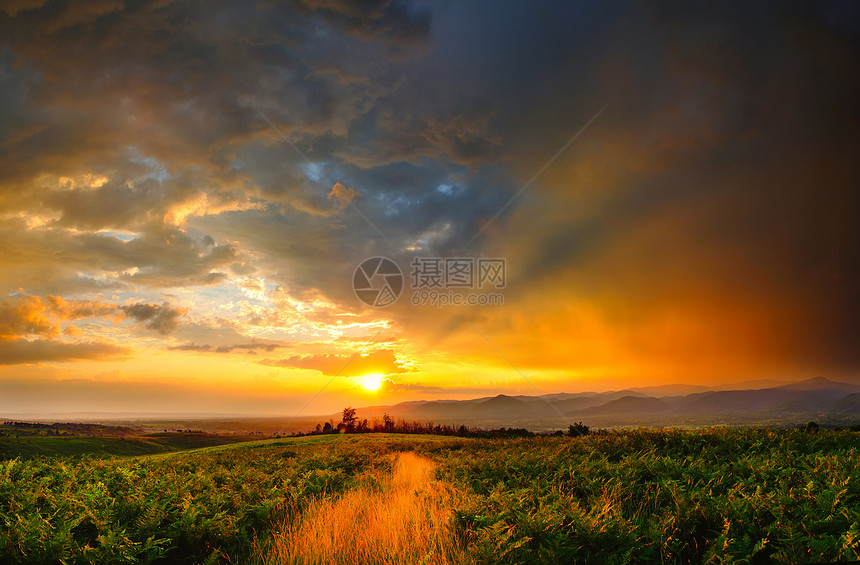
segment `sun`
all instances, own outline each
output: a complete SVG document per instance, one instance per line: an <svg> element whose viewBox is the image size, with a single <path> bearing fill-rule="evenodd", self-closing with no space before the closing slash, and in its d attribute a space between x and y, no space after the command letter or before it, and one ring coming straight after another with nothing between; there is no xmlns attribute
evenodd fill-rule
<svg viewBox="0 0 860 565"><path fill-rule="evenodd" d="M381 387L384 381L384 375L377 373L371 373L360 377L359 385L367 391L372 392L378 391Z"/></svg>

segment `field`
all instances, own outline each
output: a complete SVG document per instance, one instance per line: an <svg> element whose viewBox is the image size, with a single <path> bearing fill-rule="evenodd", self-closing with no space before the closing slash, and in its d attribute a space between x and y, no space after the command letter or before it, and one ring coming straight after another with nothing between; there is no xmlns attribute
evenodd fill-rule
<svg viewBox="0 0 860 565"><path fill-rule="evenodd" d="M544 436L514 439L476 439L394 434L348 434L265 440L133 456L40 456L0 460L0 563L574 563L797 563L860 559L860 433L844 431L730 430L725 428L695 431L617 431L578 437ZM79 443L94 438L49 438ZM14 438L0 438L8 451Z"/></svg>
<svg viewBox="0 0 860 565"><path fill-rule="evenodd" d="M0 424L0 460L18 457L28 459L41 456L52 457L62 457L86 455L94 457L133 456L172 452L237 442L248 439L252 436L214 434L192 429L145 433L141 430L124 426L73 423L51 424L6 421Z"/></svg>

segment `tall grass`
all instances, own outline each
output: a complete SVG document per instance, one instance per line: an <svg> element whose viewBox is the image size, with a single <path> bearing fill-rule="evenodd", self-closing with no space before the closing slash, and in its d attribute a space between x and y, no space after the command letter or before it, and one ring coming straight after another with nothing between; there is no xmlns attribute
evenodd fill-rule
<svg viewBox="0 0 860 565"><path fill-rule="evenodd" d="M291 523L285 523L274 535L268 548L263 549L262 561L267 564L385 564L420 563L429 565L459 562L462 557L453 529L453 507L457 495L450 486L435 480L436 463L410 452L397 454L391 475L384 477L379 476L338 497L318 499L308 505L299 517Z"/></svg>
<svg viewBox="0 0 860 565"><path fill-rule="evenodd" d="M202 449L191 452L133 458L0 460L0 563L394 563L616 563L712 564L729 563L802 563L860 559L860 432L714 429L693 431L632 430L575 437L541 437L501 440L367 434L282 439Z"/></svg>
<svg viewBox="0 0 860 565"><path fill-rule="evenodd" d="M818 563L839 560L860 560L860 433L828 431L811 433L795 430L740 430L718 429L698 431L634 430L577 438L535 438L512 440L473 441L460 447L432 448L426 453L440 464L440 474L467 493L464 503L457 508L458 527L466 538L469 557L475 563L563 564L572 563L626 564L631 563L693 564L750 563Z"/></svg>
<svg viewBox="0 0 860 565"><path fill-rule="evenodd" d="M283 517L283 509L301 509L301 502L349 489L357 478L377 466L389 467L385 449L380 442L364 441L361 445L338 438L303 438L210 448L192 452L125 459L51 458L0 460L0 564L91 563L149 563L155 561L174 563L223 562L227 556L242 556L248 554L256 532L269 530L272 522Z"/></svg>

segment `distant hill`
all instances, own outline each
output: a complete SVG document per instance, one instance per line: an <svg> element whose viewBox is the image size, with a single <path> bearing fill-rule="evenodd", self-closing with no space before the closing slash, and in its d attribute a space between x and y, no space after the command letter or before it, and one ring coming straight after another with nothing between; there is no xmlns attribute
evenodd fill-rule
<svg viewBox="0 0 860 565"><path fill-rule="evenodd" d="M652 414L668 412L671 408L668 403L658 398L648 397L625 396L601 405L577 411L570 412L569 415L574 416L603 415L632 414Z"/></svg>
<svg viewBox="0 0 860 565"><path fill-rule="evenodd" d="M838 400L828 407L827 412L835 414L856 415L860 415L860 393L852 393Z"/></svg>
<svg viewBox="0 0 860 565"><path fill-rule="evenodd" d="M590 396L588 397L570 398L562 401L554 402L555 405L561 413L566 414L596 407L604 404L612 399L602 396Z"/></svg>
<svg viewBox="0 0 860 565"><path fill-rule="evenodd" d="M519 399L504 395L499 395L474 405L471 412L476 418L497 418L501 415L504 414L512 418L531 418L545 416L548 408L546 401L531 398L525 399Z"/></svg>
<svg viewBox="0 0 860 565"><path fill-rule="evenodd" d="M794 383L784 385L779 387L780 389L800 391L806 391L829 390L838 391L846 393L851 393L860 392L860 385L842 382L832 381L821 376Z"/></svg>
<svg viewBox="0 0 860 565"><path fill-rule="evenodd" d="M715 391L692 394L686 397L677 410L681 412L705 413L744 412L757 411L774 407L789 400L791 393L787 391L779 391L775 389L763 389L752 391Z"/></svg>
<svg viewBox="0 0 860 565"><path fill-rule="evenodd" d="M600 393L567 393L539 396L511 396L502 394L497 396L463 400L411 401L388 406L373 406L360 409L360 417L365 418L378 418L385 414L398 418L435 421L537 419L550 417L557 418L572 410L594 407L625 396L647 397L642 393L629 390ZM328 417L337 420L341 415L333 414Z"/></svg>
<svg viewBox="0 0 860 565"><path fill-rule="evenodd" d="M776 385L754 389L725 389L721 386L710 390L694 385L671 385L605 392L559 393L540 396L504 395L465 400L412 401L388 406L365 407L358 410L360 418L378 418L386 413L395 418L442 423L462 423L468 425L526 426L536 429L556 427L565 423L566 419L583 421L597 426L638 425L660 426L673 425L753 424L828 418L850 423L860 417L860 385L818 377L786 385L783 381L748 381L748 383L780 383ZM340 414L330 416L337 421Z"/></svg>
<svg viewBox="0 0 860 565"><path fill-rule="evenodd" d="M796 389L785 386L752 390L730 390L698 393L689 395L682 400L676 408L677 412L697 414L712 414L746 412L761 412L770 411L778 414L816 412L824 410L840 398L846 395L849 388L844 387L842 383L835 383L831 381L812 379L800 384Z"/></svg>
<svg viewBox="0 0 860 565"><path fill-rule="evenodd" d="M670 384L664 385L641 387L634 387L631 390L650 396L658 397L667 396L674 396L690 394L698 392L706 392L715 388L702 385L676 385Z"/></svg>

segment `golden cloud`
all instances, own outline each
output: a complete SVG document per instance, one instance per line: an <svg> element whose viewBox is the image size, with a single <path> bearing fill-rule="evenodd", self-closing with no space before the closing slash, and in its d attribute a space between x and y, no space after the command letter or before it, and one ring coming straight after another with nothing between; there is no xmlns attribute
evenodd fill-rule
<svg viewBox="0 0 860 565"><path fill-rule="evenodd" d="M278 360L266 359L259 363L275 367L316 370L325 375L332 376L352 377L373 373L387 374L404 373L410 370L397 357L392 349L383 349L371 353L356 355L320 354L312 355L297 355Z"/></svg>

